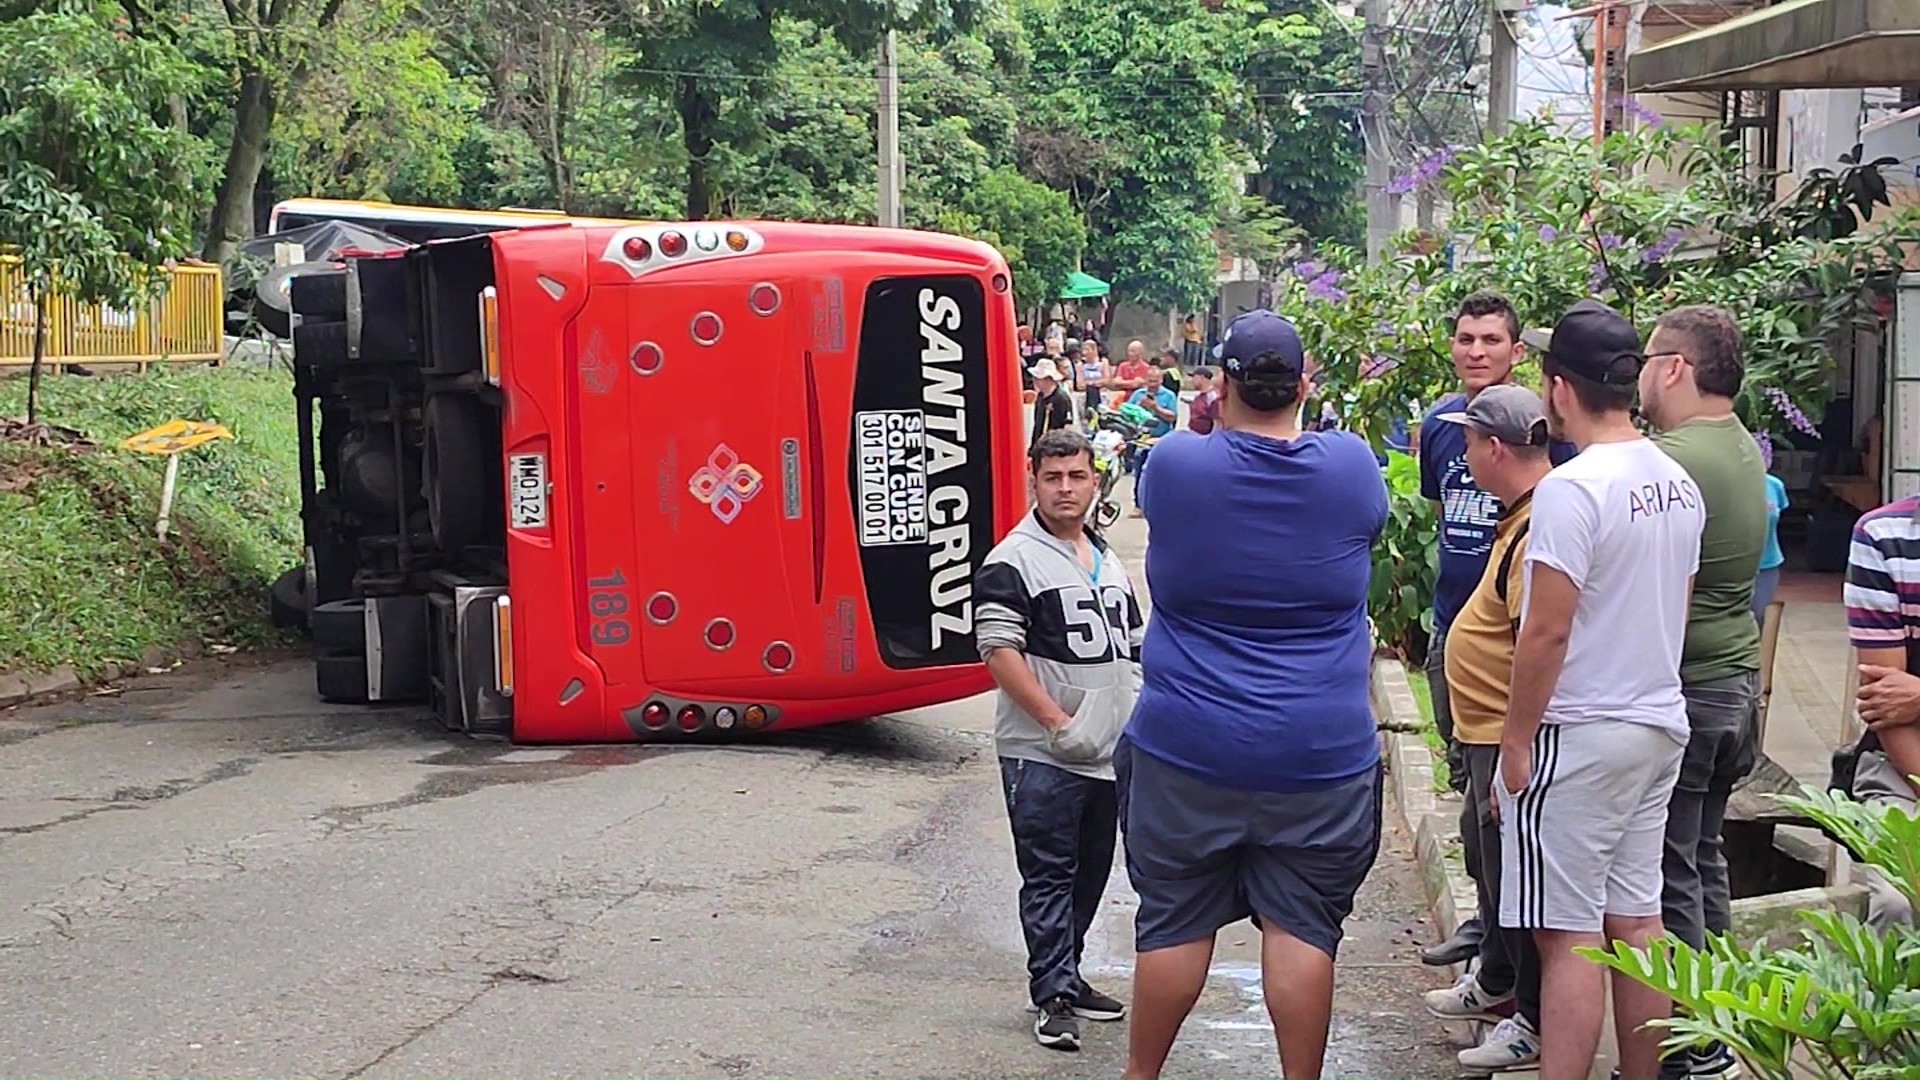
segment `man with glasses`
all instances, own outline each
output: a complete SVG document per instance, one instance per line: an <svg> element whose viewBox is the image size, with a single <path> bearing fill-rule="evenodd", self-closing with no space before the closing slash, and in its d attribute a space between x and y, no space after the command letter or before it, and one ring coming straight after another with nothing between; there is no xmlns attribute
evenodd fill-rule
<svg viewBox="0 0 1920 1080"><path fill-rule="evenodd" d="M1768 532L1765 467L1753 437L1733 412L1744 373L1740 333L1729 312L1698 304L1663 314L1650 335L1638 386L1642 414L1657 431L1653 442L1685 469L1699 490L1706 514L1679 671L1690 734L1668 810L1663 863L1663 922L1668 933L1701 949L1709 932L1724 933L1730 928L1730 887L1721 840L1727 802L1736 784L1752 770L1758 754L1759 631L1751 611L1754 585ZM1724 1044L1674 1054L1662 1062L1662 1079L1725 1077L1736 1063Z"/></svg>

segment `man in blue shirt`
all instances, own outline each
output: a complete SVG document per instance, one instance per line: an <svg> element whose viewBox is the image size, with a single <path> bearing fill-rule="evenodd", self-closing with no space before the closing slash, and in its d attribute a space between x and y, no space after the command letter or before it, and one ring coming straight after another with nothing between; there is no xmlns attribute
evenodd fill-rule
<svg viewBox="0 0 1920 1080"><path fill-rule="evenodd" d="M1218 351L1225 374L1220 425L1208 436L1178 430L1161 439L1140 481L1139 496L1153 531L1145 562L1155 606L1143 646L1143 687L1115 761L1129 874L1137 893L1135 995L1127 1077L1158 1077L1180 1026L1205 983L1216 934L1224 926L1253 916L1261 930L1264 985L1286 1076L1320 1076L1331 1008L1334 958L1353 899L1378 853L1382 788L1377 734L1367 698L1372 646L1366 615L1372 548L1388 517L1385 482L1366 441L1348 432L1302 432L1299 409L1312 387L1300 339L1291 323L1269 310L1236 317Z"/></svg>
<svg viewBox="0 0 1920 1080"><path fill-rule="evenodd" d="M1499 499L1475 484L1467 467L1465 429L1439 417L1464 411L1469 400L1487 387L1508 382L1517 363L1525 357L1519 318L1511 302L1497 293L1482 291L1466 296L1456 313L1450 343L1451 358L1463 390L1443 397L1428 410L1420 425L1417 455L1423 496L1438 503L1438 570L1433 603L1433 627L1426 658L1426 671L1436 725L1445 743L1452 790L1462 792L1467 776L1464 755L1454 736L1445 675L1445 641L1448 626L1483 575L1496 528L1504 509ZM1479 952L1484 933L1484 918L1478 914L1462 923L1448 942L1422 950L1423 961L1441 966L1464 962ZM1555 465L1573 456L1573 447L1558 442L1549 449ZM1468 844L1467 870L1475 881L1481 879L1476 850ZM1462 836L1471 834L1473 823L1463 821ZM1497 948L1498 934L1487 942Z"/></svg>

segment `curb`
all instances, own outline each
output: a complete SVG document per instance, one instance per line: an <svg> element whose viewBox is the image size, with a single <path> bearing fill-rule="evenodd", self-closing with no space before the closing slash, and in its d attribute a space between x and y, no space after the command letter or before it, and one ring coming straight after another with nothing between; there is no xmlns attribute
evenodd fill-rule
<svg viewBox="0 0 1920 1080"><path fill-rule="evenodd" d="M1370 696L1392 779L1396 807L1415 840L1416 855L1440 941L1450 937L1462 921L1474 915L1478 894L1459 857L1448 857L1458 849L1458 805L1435 796L1431 753L1417 732L1422 722L1403 665L1393 658L1379 658L1372 665ZM1801 912L1823 910L1843 912L1865 919L1868 890L1857 884L1840 884L1734 899L1731 905L1732 929L1736 941L1746 948L1763 941L1774 948L1793 943Z"/></svg>
<svg viewBox="0 0 1920 1080"><path fill-rule="evenodd" d="M69 696L93 687L149 673L153 669L169 669L204 655L205 647L201 641L190 639L171 649L151 646L136 660L110 662L92 679L83 678L71 664L62 664L47 672L0 672L0 711L17 706L39 704Z"/></svg>
<svg viewBox="0 0 1920 1080"><path fill-rule="evenodd" d="M1417 860L1440 941L1447 940L1477 909L1477 892L1460 859L1458 831L1459 803L1441 800L1436 793L1431 753L1417 730L1422 721L1402 663L1385 657L1374 662L1369 688L1377 725L1381 727L1382 751L1392 775L1395 806L1414 840Z"/></svg>

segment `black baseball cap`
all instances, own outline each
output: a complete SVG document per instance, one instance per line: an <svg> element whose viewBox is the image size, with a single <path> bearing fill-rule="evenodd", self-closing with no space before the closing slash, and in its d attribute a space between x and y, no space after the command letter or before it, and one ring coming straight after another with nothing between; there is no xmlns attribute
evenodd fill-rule
<svg viewBox="0 0 1920 1080"><path fill-rule="evenodd" d="M1297 376L1305 371L1304 346L1292 321L1270 310L1260 309L1243 313L1231 321L1213 355L1231 375L1243 378L1248 372L1248 365L1256 358L1268 354L1278 354L1289 372ZM1261 373L1284 374L1268 369Z"/></svg>
<svg viewBox="0 0 1920 1080"><path fill-rule="evenodd" d="M1598 300L1584 299L1570 306L1551 330L1528 330L1522 334L1522 341L1530 347L1544 352L1556 367L1594 382L1619 386L1635 384L1645 359L1637 329L1624 315ZM1617 361L1629 357L1633 362L1630 370L1617 368Z"/></svg>

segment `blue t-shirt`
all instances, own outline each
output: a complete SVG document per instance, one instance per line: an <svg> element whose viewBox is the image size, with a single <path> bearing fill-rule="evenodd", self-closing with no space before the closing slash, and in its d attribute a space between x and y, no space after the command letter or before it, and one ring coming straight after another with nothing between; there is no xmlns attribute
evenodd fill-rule
<svg viewBox="0 0 1920 1080"><path fill-rule="evenodd" d="M1501 500L1476 486L1467 468L1465 430L1461 425L1438 419L1439 415L1464 410L1468 396L1457 392L1438 401L1422 418L1418 451L1422 496L1441 503L1438 536L1439 562L1433 602L1435 630L1444 632L1483 576L1496 527L1503 511ZM1572 458L1577 451L1571 444L1555 441L1550 447L1551 460L1556 466Z"/></svg>
<svg viewBox="0 0 1920 1080"><path fill-rule="evenodd" d="M1127 401L1143 408L1147 408L1150 394L1152 401L1177 416L1178 412L1179 398L1177 392L1162 386L1157 386L1151 389L1143 387L1134 391ZM1159 437L1165 435L1173 429L1173 422L1161 418L1156 414L1151 422L1143 431L1143 435Z"/></svg>
<svg viewBox="0 0 1920 1080"><path fill-rule="evenodd" d="M1765 477L1768 506L1768 524L1762 556L1759 565L1760 571L1776 568L1784 564L1784 554L1780 546L1778 535L1778 524L1782 511L1789 505L1786 487L1781 477L1768 473Z"/></svg>
<svg viewBox="0 0 1920 1080"><path fill-rule="evenodd" d="M1372 644L1366 619L1372 549L1387 519L1387 491L1369 445L1353 433L1319 431L1285 442L1242 431L1218 429L1210 436L1177 431L1158 442L1137 494L1152 531L1145 564L1154 604L1142 652L1143 684L1126 736L1141 750L1222 786L1263 791L1298 791L1327 786L1362 773L1378 761L1378 741L1368 696Z"/></svg>

